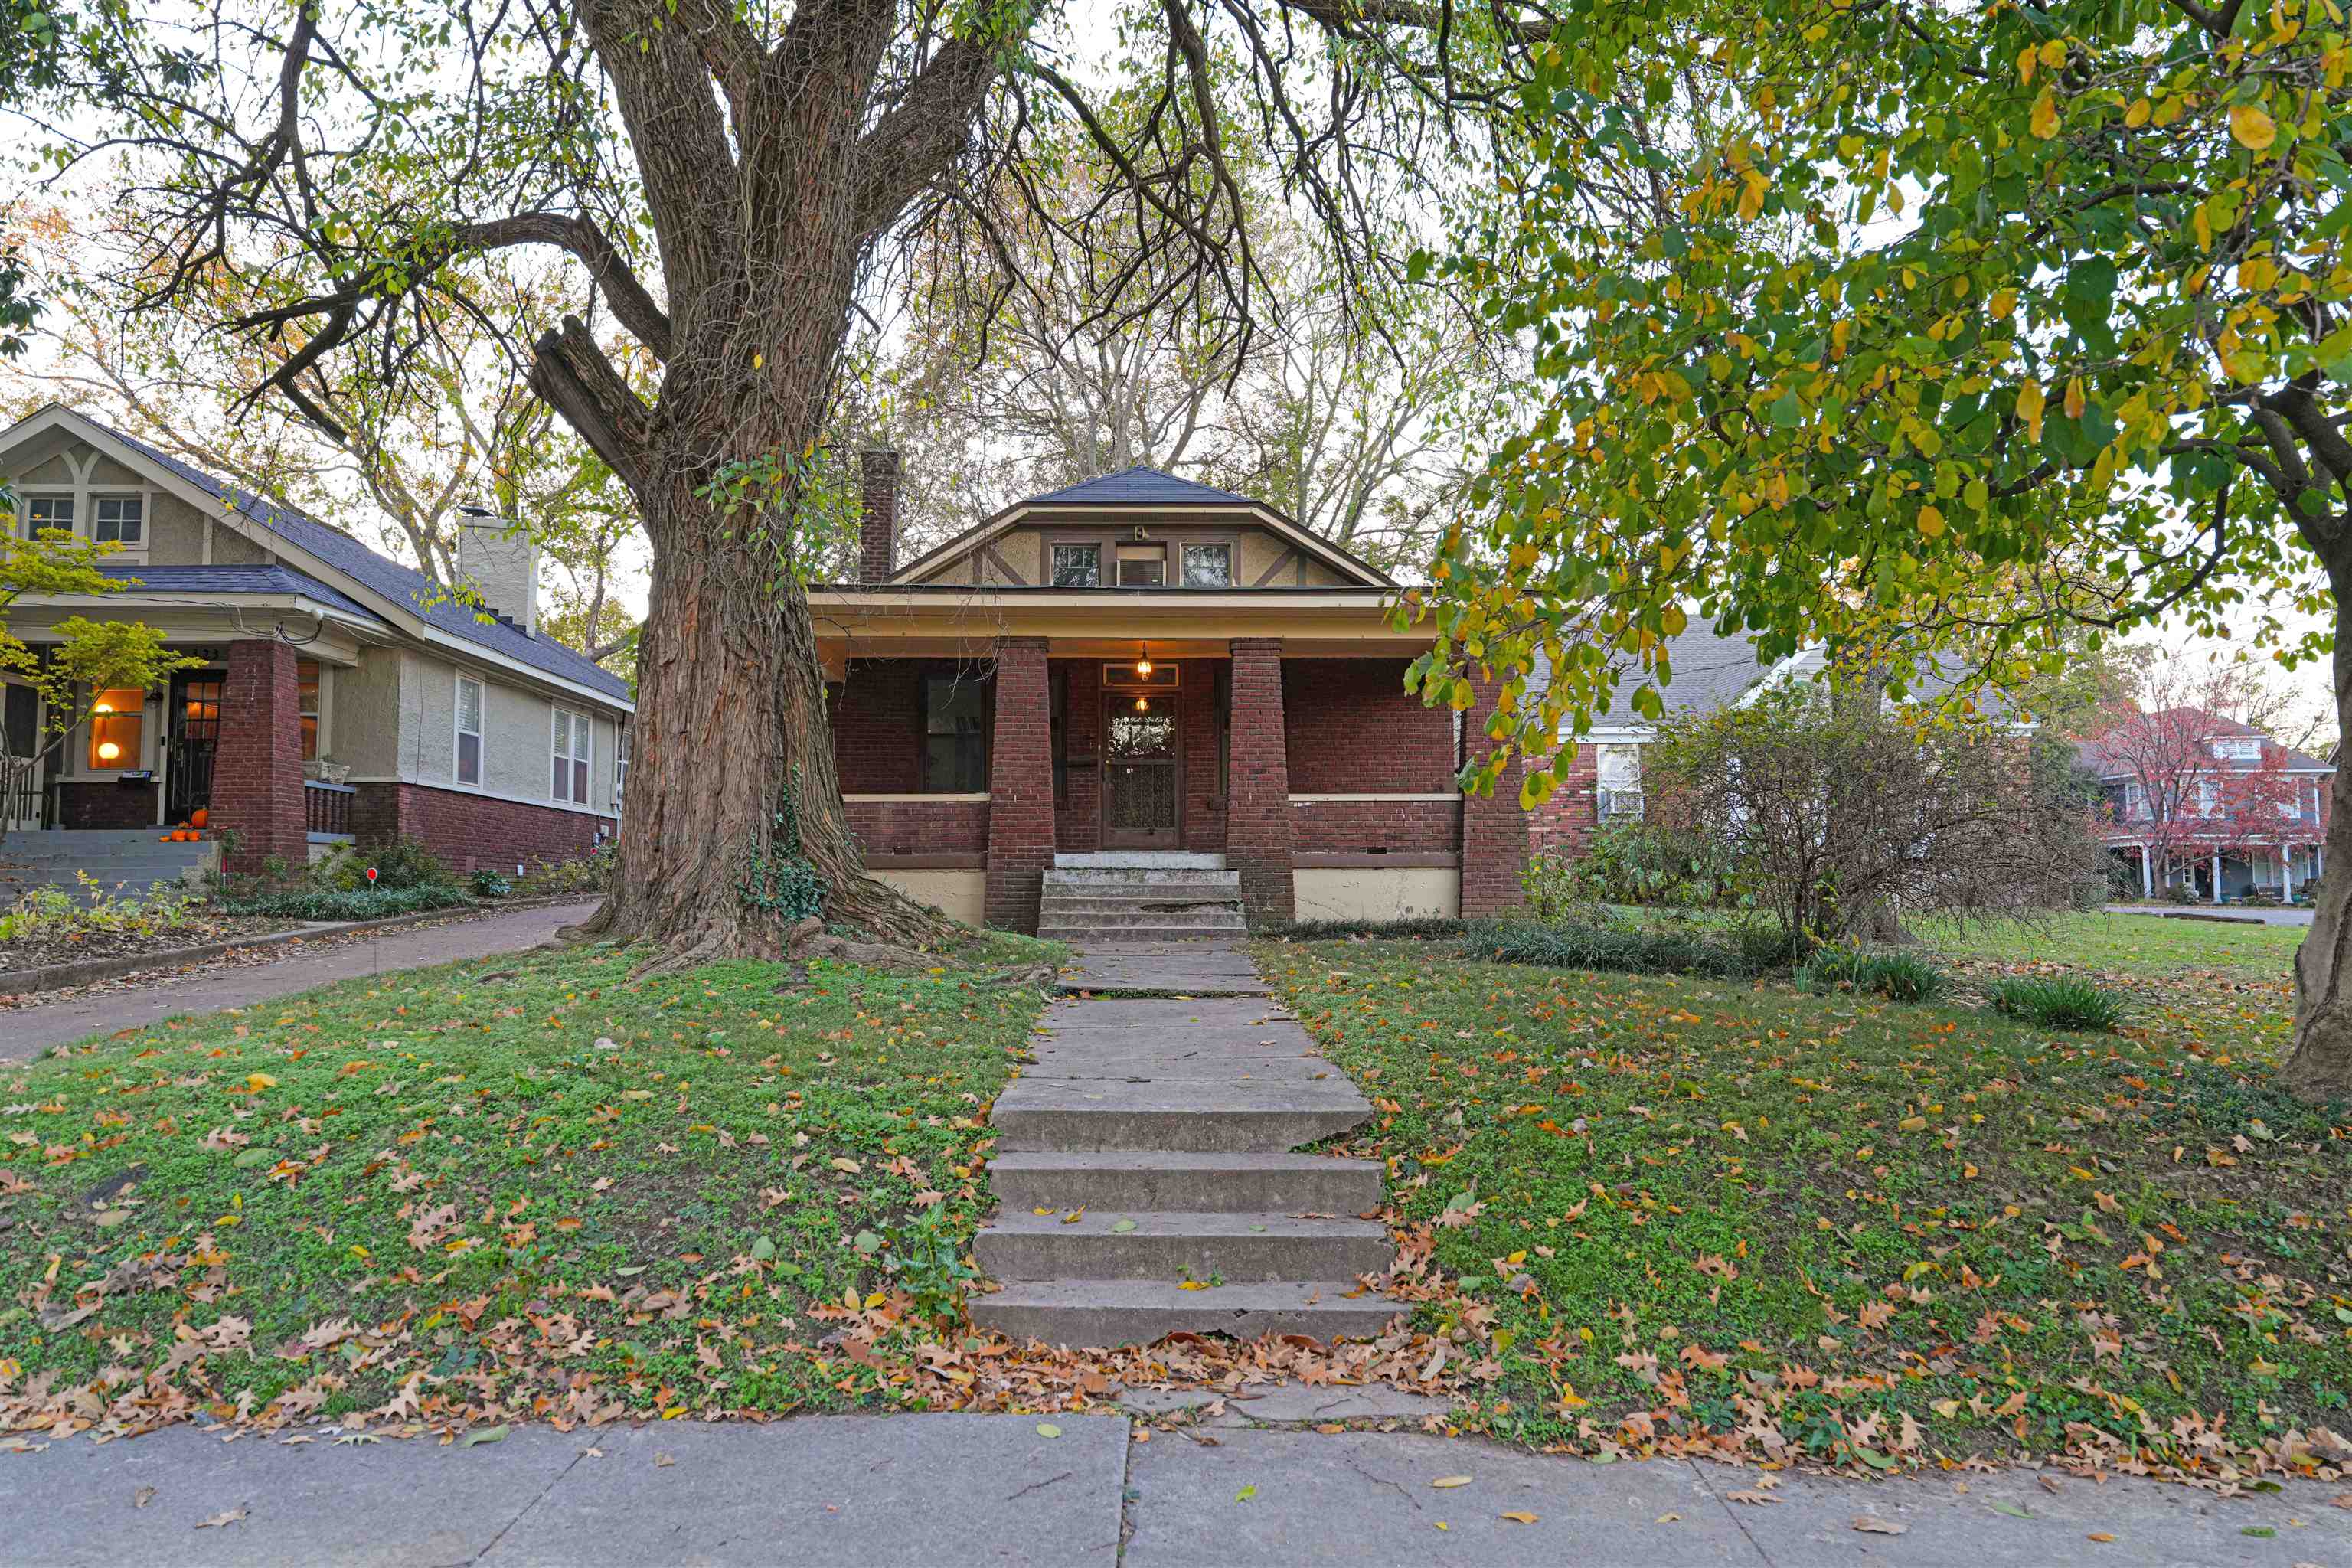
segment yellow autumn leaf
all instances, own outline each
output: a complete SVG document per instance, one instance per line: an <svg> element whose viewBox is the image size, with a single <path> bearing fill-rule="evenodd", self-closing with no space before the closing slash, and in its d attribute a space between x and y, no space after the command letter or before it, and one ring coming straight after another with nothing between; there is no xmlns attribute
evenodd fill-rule
<svg viewBox="0 0 2352 1568"><path fill-rule="evenodd" d="M1431 1483L1433 1489L1446 1489L1459 1488L1472 1483L1473 1478L1467 1475L1439 1477Z"/></svg>
<svg viewBox="0 0 2352 1568"><path fill-rule="evenodd" d="M2041 439L2045 397L2038 381L2029 380L2021 387L2016 403L2016 413L2027 425L2032 438L2037 442Z"/></svg>
<svg viewBox="0 0 2352 1568"><path fill-rule="evenodd" d="M2063 407L2068 417L2079 419L2086 407L2086 398L2080 375L2069 378L2063 402Z"/></svg>
<svg viewBox="0 0 2352 1568"><path fill-rule="evenodd" d="M2036 137L2046 140L2056 136L2060 123L2060 116L2053 93L2049 87L2045 87L2035 101L2032 111L2030 123L2032 132Z"/></svg>
<svg viewBox="0 0 2352 1568"><path fill-rule="evenodd" d="M2005 320L2011 315L2014 309L2018 294L2014 289L2003 289L1991 295L1988 302L1992 316L1997 320Z"/></svg>
<svg viewBox="0 0 2352 1568"><path fill-rule="evenodd" d="M1945 520L1938 508L1931 504L1922 507L1917 518L1917 528L1921 534L1931 539L1940 537L1946 531Z"/></svg>
<svg viewBox="0 0 2352 1568"><path fill-rule="evenodd" d="M2124 122L2127 128L2137 128L2147 123L2152 111L2150 100L2144 97L2136 100L2126 110Z"/></svg>
<svg viewBox="0 0 2352 1568"><path fill-rule="evenodd" d="M1913 1115L1901 1120L1898 1124L1899 1130L1906 1132L1914 1132L1925 1130L1927 1124L1927 1119L1923 1116Z"/></svg>
<svg viewBox="0 0 2352 1568"><path fill-rule="evenodd" d="M1505 1511L1498 1516L1502 1519L1523 1524L1532 1524L1538 1522L1539 1516L1530 1511Z"/></svg>
<svg viewBox="0 0 2352 1568"><path fill-rule="evenodd" d="M272 1076L263 1072L250 1073L246 1080L248 1090L257 1093L265 1089L278 1086L278 1081Z"/></svg>
<svg viewBox="0 0 2352 1568"><path fill-rule="evenodd" d="M2258 105L2241 104L2232 107L2230 116L2231 131L2234 140L2250 150L2258 153L2269 149L2276 141L2276 127L2269 114Z"/></svg>

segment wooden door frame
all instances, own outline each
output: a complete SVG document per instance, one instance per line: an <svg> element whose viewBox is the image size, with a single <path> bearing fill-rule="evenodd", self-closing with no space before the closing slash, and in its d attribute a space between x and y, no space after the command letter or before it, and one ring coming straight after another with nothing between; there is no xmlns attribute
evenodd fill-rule
<svg viewBox="0 0 2352 1568"><path fill-rule="evenodd" d="M1171 724L1171 757L1168 765L1172 775L1173 819L1168 843L1117 844L1112 841L1113 829L1108 826L1109 769L1113 763L1108 742L1114 709L1130 704L1139 692L1104 688L1099 692L1101 709L1097 750L1097 774L1096 842L1106 852L1124 849L1140 852L1169 849L1182 850L1185 836L1185 785L1182 710L1172 689L1166 694L1171 701L1166 714Z"/></svg>

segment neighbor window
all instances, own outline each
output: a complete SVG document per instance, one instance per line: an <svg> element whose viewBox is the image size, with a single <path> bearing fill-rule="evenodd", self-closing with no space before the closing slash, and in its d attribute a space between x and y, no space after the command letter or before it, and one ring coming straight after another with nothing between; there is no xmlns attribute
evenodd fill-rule
<svg viewBox="0 0 2352 1568"><path fill-rule="evenodd" d="M138 548L143 544L143 496L101 496L95 498L92 536L96 541L118 542L127 548Z"/></svg>
<svg viewBox="0 0 2352 1568"><path fill-rule="evenodd" d="M46 529L71 532L75 530L75 498L68 495L32 496L24 498L24 529L26 537L34 538Z"/></svg>
<svg viewBox="0 0 2352 1568"><path fill-rule="evenodd" d="M1119 586L1165 586L1166 550L1158 543L1123 544L1117 546L1118 583Z"/></svg>
<svg viewBox="0 0 2352 1568"><path fill-rule="evenodd" d="M966 676L935 675L924 678L924 742L922 790L933 794L971 794L987 788L983 693L977 680Z"/></svg>
<svg viewBox="0 0 2352 1568"><path fill-rule="evenodd" d="M589 782L593 758L593 721L590 716L556 708L553 712L553 733L551 786L552 798L586 805L589 798Z"/></svg>
<svg viewBox="0 0 2352 1568"><path fill-rule="evenodd" d="M2125 813L2127 818L2143 820L2148 817L2148 802L2146 788L2141 783L2135 781L2126 784L2124 791Z"/></svg>
<svg viewBox="0 0 2352 1568"><path fill-rule="evenodd" d="M1604 821L1616 818L1640 819L1643 814L1640 747L1629 744L1603 744L1596 747L1596 778L1600 817Z"/></svg>
<svg viewBox="0 0 2352 1568"><path fill-rule="evenodd" d="M1052 548L1052 584L1057 587L1092 587L1101 585L1101 556L1099 547L1093 543L1076 544L1055 544Z"/></svg>
<svg viewBox="0 0 2352 1568"><path fill-rule="evenodd" d="M298 661L298 706L299 714L301 758L306 762L317 761L320 755L320 666L313 660Z"/></svg>
<svg viewBox="0 0 2352 1568"><path fill-rule="evenodd" d="M2262 753L2262 742L2259 737L2221 737L2212 742L2213 755L2221 760L2260 760Z"/></svg>
<svg viewBox="0 0 2352 1568"><path fill-rule="evenodd" d="M478 786L482 781L482 743L484 689L481 682L460 676L456 682L456 726L455 774L457 783Z"/></svg>
<svg viewBox="0 0 2352 1568"><path fill-rule="evenodd" d="M95 770L137 769L142 763L145 693L140 689L118 689L99 692L89 725L89 766Z"/></svg>
<svg viewBox="0 0 2352 1568"><path fill-rule="evenodd" d="M1187 544L1181 550L1184 585L1188 587L1227 587L1233 584L1232 547L1227 543Z"/></svg>

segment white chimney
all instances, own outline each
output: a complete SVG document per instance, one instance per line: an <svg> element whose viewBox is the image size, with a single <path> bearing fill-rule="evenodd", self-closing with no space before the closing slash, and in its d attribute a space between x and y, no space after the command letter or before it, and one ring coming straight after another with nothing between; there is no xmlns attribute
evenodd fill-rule
<svg viewBox="0 0 2352 1568"><path fill-rule="evenodd" d="M535 635L539 552L534 538L523 524L500 518L488 507L461 506L457 565L461 584L471 585L486 607L509 618L528 635Z"/></svg>

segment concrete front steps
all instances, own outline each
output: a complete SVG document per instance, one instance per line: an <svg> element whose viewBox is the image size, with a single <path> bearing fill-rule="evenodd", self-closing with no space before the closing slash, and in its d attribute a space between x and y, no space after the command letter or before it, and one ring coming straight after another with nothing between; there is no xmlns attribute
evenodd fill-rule
<svg viewBox="0 0 2352 1568"><path fill-rule="evenodd" d="M161 842L165 827L126 830L52 830L11 832L0 845L0 901L13 902L23 891L46 886L72 890L79 887L77 871L85 872L107 891L144 892L156 884L193 877L214 864L219 846L214 841Z"/></svg>
<svg viewBox="0 0 2352 1568"><path fill-rule="evenodd" d="M1055 867L1043 874L1039 936L1048 939L1087 944L1234 938L1246 932L1238 873L1225 868L1222 855L1148 852L1056 855Z"/></svg>
<svg viewBox="0 0 2352 1568"><path fill-rule="evenodd" d="M974 1241L976 1262L1002 1288L971 1301L973 1323L1014 1338L1086 1348L1149 1343L1170 1332L1297 1333L1325 1341L1377 1336L1400 1309L1360 1280L1389 1270L1394 1253L1384 1225L1367 1217L1384 1202L1381 1164L1295 1153L1295 1149L1360 1124L1371 1107L1277 1003L1261 998L1172 997L1207 956L1231 965L1240 955L1221 945L1137 952L1121 963L1170 965L1171 974L1138 978L1167 999L1090 999L1056 1005L1041 1022L1031 1063L997 1100L991 1117L998 1139L990 1171L1001 1208Z"/></svg>

